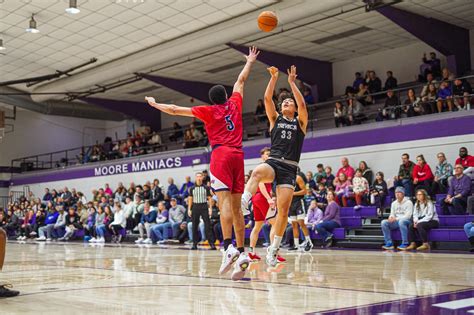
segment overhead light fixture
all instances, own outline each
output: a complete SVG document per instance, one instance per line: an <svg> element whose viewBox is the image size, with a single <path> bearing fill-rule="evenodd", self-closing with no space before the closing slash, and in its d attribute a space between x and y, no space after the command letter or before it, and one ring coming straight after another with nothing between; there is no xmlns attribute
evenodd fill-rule
<svg viewBox="0 0 474 315"><path fill-rule="evenodd" d="M0 39L0 50L4 50L7 48L3 46L3 39Z"/></svg>
<svg viewBox="0 0 474 315"><path fill-rule="evenodd" d="M77 8L77 0L70 0L69 3L69 7L65 9L66 12L70 14L76 14L80 13L80 9Z"/></svg>
<svg viewBox="0 0 474 315"><path fill-rule="evenodd" d="M30 33L34 33L35 34L41 32L37 29L37 25L36 22L34 18L34 14L33 13L29 22L29 28L26 29L26 32Z"/></svg>

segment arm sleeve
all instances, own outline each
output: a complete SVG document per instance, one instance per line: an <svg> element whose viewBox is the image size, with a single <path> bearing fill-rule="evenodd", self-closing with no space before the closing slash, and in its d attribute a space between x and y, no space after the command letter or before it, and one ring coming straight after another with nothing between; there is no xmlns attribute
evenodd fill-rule
<svg viewBox="0 0 474 315"><path fill-rule="evenodd" d="M207 105L201 105L203 106L198 106L192 107L192 113L195 117L199 119L205 123L208 122L212 114L212 107Z"/></svg>

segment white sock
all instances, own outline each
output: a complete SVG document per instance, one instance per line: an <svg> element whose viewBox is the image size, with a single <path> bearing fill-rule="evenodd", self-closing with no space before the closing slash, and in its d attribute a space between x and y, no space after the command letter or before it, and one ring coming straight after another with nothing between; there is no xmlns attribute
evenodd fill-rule
<svg viewBox="0 0 474 315"><path fill-rule="evenodd" d="M299 245L299 238L294 238L294 247L298 247Z"/></svg>
<svg viewBox="0 0 474 315"><path fill-rule="evenodd" d="M243 200L247 203L249 203L252 197L252 194L248 191L244 191L244 193L242 195L242 200Z"/></svg>
<svg viewBox="0 0 474 315"><path fill-rule="evenodd" d="M311 243L312 243L311 239L309 235L308 235L306 236L305 237L305 241Z"/></svg>
<svg viewBox="0 0 474 315"><path fill-rule="evenodd" d="M275 234L273 242L271 246L276 249L280 249L279 248L281 244L282 238L282 236L276 236Z"/></svg>

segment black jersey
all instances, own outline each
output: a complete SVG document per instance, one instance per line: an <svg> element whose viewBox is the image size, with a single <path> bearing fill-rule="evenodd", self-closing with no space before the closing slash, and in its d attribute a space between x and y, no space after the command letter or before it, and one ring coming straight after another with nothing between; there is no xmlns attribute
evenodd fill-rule
<svg viewBox="0 0 474 315"><path fill-rule="evenodd" d="M270 156L271 158L294 161L298 163L299 162L305 135L300 126L299 121L295 118L292 120L288 120L279 114L271 131L271 149Z"/></svg>

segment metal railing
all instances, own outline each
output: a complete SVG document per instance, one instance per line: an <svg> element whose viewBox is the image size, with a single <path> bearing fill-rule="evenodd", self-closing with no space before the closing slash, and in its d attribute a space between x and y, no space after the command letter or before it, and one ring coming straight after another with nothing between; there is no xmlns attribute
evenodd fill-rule
<svg viewBox="0 0 474 315"><path fill-rule="evenodd" d="M24 157L12 160L11 167L20 167L22 172L36 170L58 168L107 160L111 160L157 152L167 151L169 147L175 147L172 149L178 149L184 142L185 127L178 130L172 128L168 128L158 132L163 144L151 145L146 144L132 149L144 154L123 154L118 150L114 150L107 152L102 152L98 155L93 152L94 148L103 147L104 143L52 152ZM337 102L346 102L349 100L357 100L357 95L351 97L343 96L332 100L314 104L307 105L309 116L308 131L314 131L317 126L317 122L320 118L316 116L317 112L329 105L333 106ZM243 113L244 126L244 130L250 126L256 127L257 134L247 138L252 139L265 136L263 131L266 130L266 114L258 115L254 113ZM397 96L400 101L401 92L405 92L411 89L419 89L428 83L418 83L394 89L391 89ZM375 104L377 99L381 96L386 96L387 91L382 91L375 93L371 93L364 95L372 97L372 104ZM395 110L399 107L402 108L408 106L405 104L400 104L391 107L390 110ZM121 139L112 142L111 146L127 141L129 139ZM451 80L451 82L457 79L473 79L474 75L470 75ZM202 123L195 123L197 129L201 129ZM145 140L151 138L153 134L145 135ZM367 112L368 116L376 113L378 109L372 112ZM329 118L334 118L331 110ZM177 133L182 134L177 138Z"/></svg>

